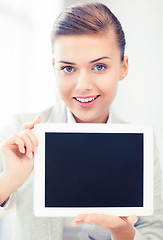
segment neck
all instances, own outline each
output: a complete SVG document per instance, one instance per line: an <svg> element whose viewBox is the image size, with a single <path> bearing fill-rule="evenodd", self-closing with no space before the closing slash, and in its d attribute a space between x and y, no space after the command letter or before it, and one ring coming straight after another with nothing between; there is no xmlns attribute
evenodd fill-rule
<svg viewBox="0 0 163 240"><path fill-rule="evenodd" d="M78 118L72 113L73 116L77 124L78 123L107 123L109 117L109 113L106 114L108 115L103 116L100 118L90 121L85 121Z"/></svg>

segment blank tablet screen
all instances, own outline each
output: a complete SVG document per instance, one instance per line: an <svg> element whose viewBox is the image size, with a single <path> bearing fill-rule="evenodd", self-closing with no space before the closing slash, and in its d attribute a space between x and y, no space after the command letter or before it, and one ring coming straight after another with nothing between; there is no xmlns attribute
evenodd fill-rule
<svg viewBox="0 0 163 240"><path fill-rule="evenodd" d="M45 134L45 207L143 207L143 133L91 133L47 132Z"/></svg>

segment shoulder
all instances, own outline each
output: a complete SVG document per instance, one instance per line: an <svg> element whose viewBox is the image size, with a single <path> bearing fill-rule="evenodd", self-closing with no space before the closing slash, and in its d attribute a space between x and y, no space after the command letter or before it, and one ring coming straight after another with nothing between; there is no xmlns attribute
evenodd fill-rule
<svg viewBox="0 0 163 240"><path fill-rule="evenodd" d="M55 105L37 112L26 113L17 115L16 117L20 124L22 126L24 123L29 122L33 120L39 116L41 117L41 122L66 122L66 108L65 104L61 101L58 101Z"/></svg>

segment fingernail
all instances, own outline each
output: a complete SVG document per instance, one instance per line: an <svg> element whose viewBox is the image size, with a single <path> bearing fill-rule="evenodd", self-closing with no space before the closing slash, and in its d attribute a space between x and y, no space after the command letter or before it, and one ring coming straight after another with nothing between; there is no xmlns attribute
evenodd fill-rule
<svg viewBox="0 0 163 240"><path fill-rule="evenodd" d="M76 224L77 223L73 222L72 221L71 226L76 226Z"/></svg>
<svg viewBox="0 0 163 240"><path fill-rule="evenodd" d="M31 152L30 151L29 158L31 159L33 157L33 153Z"/></svg>
<svg viewBox="0 0 163 240"><path fill-rule="evenodd" d="M81 221L81 218L76 218L75 221L77 222Z"/></svg>
<svg viewBox="0 0 163 240"><path fill-rule="evenodd" d="M135 215L133 219L133 224L137 224L135 223L139 220L138 219Z"/></svg>
<svg viewBox="0 0 163 240"><path fill-rule="evenodd" d="M24 155L25 153L25 147L23 147L22 152Z"/></svg>
<svg viewBox="0 0 163 240"><path fill-rule="evenodd" d="M38 150L38 147L35 147L34 152L36 154Z"/></svg>
<svg viewBox="0 0 163 240"><path fill-rule="evenodd" d="M41 121L41 116L39 116L36 118L38 123L39 122Z"/></svg>
<svg viewBox="0 0 163 240"><path fill-rule="evenodd" d="M89 220L91 219L87 218L86 217L85 222L89 223L91 221Z"/></svg>

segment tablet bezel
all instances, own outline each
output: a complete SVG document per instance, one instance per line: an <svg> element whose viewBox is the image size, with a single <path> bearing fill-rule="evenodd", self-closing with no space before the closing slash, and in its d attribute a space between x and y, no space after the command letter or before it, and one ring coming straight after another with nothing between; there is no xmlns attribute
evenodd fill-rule
<svg viewBox="0 0 163 240"><path fill-rule="evenodd" d="M107 214L117 216L127 216L132 215L143 216L152 215L153 211L153 131L152 126L148 125L119 124L83 124L53 123L42 123L35 126L34 131L38 139L39 143L38 151L35 155L34 160L34 214L39 217L43 216L46 217L70 217L75 216L79 214L94 213L101 214ZM144 139L144 158L143 187L144 185L143 198L144 206L142 207L98 207L94 208L84 207L80 208L74 207L45 207L45 132L51 132L78 133L76 132L83 133L143 133Z"/></svg>

